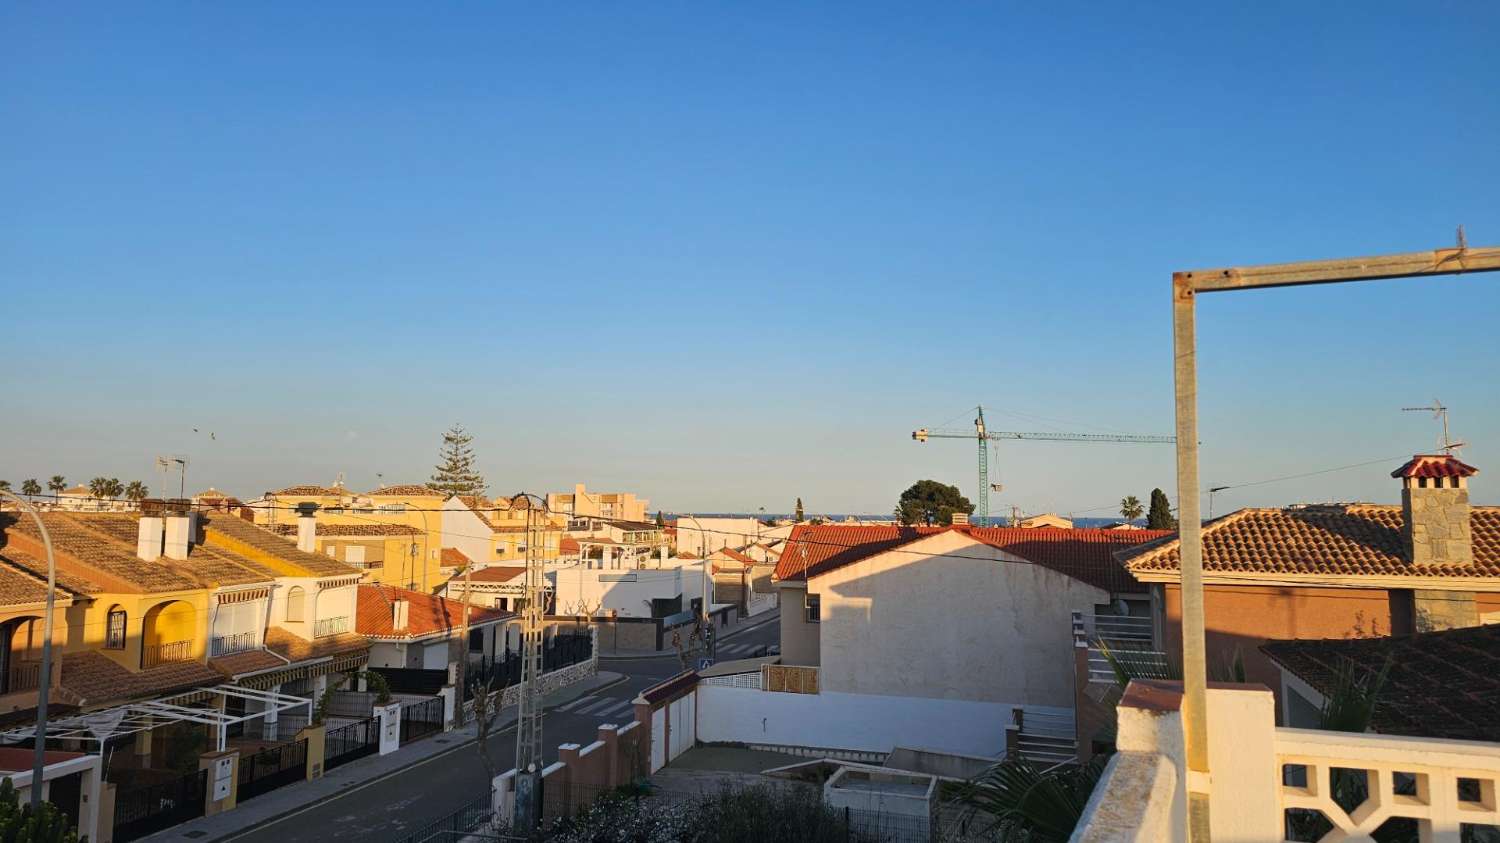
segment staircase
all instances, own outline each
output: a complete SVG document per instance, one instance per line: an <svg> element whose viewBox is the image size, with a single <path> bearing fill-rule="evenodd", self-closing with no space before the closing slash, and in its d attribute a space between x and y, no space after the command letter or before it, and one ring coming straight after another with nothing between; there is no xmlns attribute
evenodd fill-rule
<svg viewBox="0 0 1500 843"><path fill-rule="evenodd" d="M1068 712L1047 711L1024 707L1017 707L1012 710L1014 723L1007 729L1007 754L1017 754L1044 768L1063 763L1074 763L1077 759L1076 729L1073 714Z"/></svg>

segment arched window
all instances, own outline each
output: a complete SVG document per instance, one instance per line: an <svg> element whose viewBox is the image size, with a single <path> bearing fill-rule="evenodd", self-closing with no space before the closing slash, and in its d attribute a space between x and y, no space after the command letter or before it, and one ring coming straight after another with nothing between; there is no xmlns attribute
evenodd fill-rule
<svg viewBox="0 0 1500 843"><path fill-rule="evenodd" d="M301 587L293 587L287 594L287 622L301 622L305 620L305 611L304 607L305 593Z"/></svg>
<svg viewBox="0 0 1500 843"><path fill-rule="evenodd" d="M105 649L124 649L126 641L127 612L117 604L108 611L107 616Z"/></svg>

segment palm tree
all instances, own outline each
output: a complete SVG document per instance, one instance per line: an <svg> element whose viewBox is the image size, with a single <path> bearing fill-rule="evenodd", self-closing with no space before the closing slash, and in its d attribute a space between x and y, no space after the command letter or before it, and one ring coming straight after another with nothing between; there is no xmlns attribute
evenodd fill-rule
<svg viewBox="0 0 1500 843"><path fill-rule="evenodd" d="M55 503L61 492L65 490L66 486L66 481L64 476L60 475L53 475L47 483L47 487L53 494Z"/></svg>
<svg viewBox="0 0 1500 843"><path fill-rule="evenodd" d="M88 487L90 494L93 498L100 499L107 497L107 489L108 479L101 476L91 479L88 483Z"/></svg>
<svg viewBox="0 0 1500 843"><path fill-rule="evenodd" d="M23 481L21 489L23 493L29 498L33 498L41 493L42 489L37 480L33 478Z"/></svg>
<svg viewBox="0 0 1500 843"><path fill-rule="evenodd" d="M140 501L148 496L149 492L148 487L142 482L138 480L132 481L124 488L124 498L139 506Z"/></svg>
<svg viewBox="0 0 1500 843"><path fill-rule="evenodd" d="M1133 521L1141 517L1144 512L1144 508L1139 499L1133 495L1129 495L1122 499L1120 503L1120 511L1123 518L1127 521Z"/></svg>
<svg viewBox="0 0 1500 843"><path fill-rule="evenodd" d="M10 481L6 480L0 480L0 490L6 491L10 491L11 485Z"/></svg>
<svg viewBox="0 0 1500 843"><path fill-rule="evenodd" d="M118 478L109 478L105 481L104 490L106 498L117 499L123 494L125 487Z"/></svg>

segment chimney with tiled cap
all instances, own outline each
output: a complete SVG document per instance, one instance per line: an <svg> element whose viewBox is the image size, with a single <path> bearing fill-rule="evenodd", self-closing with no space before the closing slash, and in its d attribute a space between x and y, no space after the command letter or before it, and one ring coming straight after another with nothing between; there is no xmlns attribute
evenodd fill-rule
<svg viewBox="0 0 1500 843"><path fill-rule="evenodd" d="M1477 469L1462 462L1449 454L1417 455L1391 474L1402 481L1403 538L1409 561L1418 566L1431 565L1467 566L1473 564L1468 478L1478 473Z"/></svg>

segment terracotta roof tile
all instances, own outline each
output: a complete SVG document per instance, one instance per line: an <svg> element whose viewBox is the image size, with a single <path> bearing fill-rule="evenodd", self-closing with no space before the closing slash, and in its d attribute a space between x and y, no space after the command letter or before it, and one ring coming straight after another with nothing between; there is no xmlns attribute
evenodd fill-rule
<svg viewBox="0 0 1500 843"><path fill-rule="evenodd" d="M264 649L255 649L209 659L209 665L228 677L274 669L287 666L286 662Z"/></svg>
<svg viewBox="0 0 1500 843"><path fill-rule="evenodd" d="M136 517L129 514L98 513L88 515L53 511L42 515L55 550L69 559L59 559L59 568L66 567L87 579L93 571L106 581L112 578L144 592L155 592L194 589L204 586L202 582L188 571L166 562L146 563L135 555ZM40 542L40 535L30 518L17 519L9 512L0 515L0 528L21 534ZM118 538L115 522L121 519L128 523L132 534L128 544ZM75 560L80 568L72 567Z"/></svg>
<svg viewBox="0 0 1500 843"><path fill-rule="evenodd" d="M356 569L325 554L307 553L297 549L295 543L264 528L229 514L200 513L205 529L211 535L217 533L235 541L243 543L308 571L315 576L334 576L353 573Z"/></svg>
<svg viewBox="0 0 1500 843"><path fill-rule="evenodd" d="M441 556L440 563L441 567L465 567L472 564L472 560L465 554L457 548L449 547L443 547L441 550Z"/></svg>
<svg viewBox="0 0 1500 843"><path fill-rule="evenodd" d="M778 580L804 580L809 572L816 573L845 565L943 531L943 527L912 527L877 525L846 526L842 525L799 525L794 527L783 553L776 566L774 577Z"/></svg>
<svg viewBox="0 0 1500 843"><path fill-rule="evenodd" d="M416 527L394 524L328 524L318 523L316 529L317 535L321 537L381 536L421 535L423 531ZM280 537L295 537L298 532L298 524L284 524L267 525L264 529Z"/></svg>
<svg viewBox="0 0 1500 843"><path fill-rule="evenodd" d="M1322 640L1272 641L1260 648L1275 662L1325 695L1336 686L1338 673L1347 664L1360 671L1379 672L1389 657L1391 667L1372 714L1372 727L1379 733L1500 742L1500 625L1484 626L1385 638Z"/></svg>
<svg viewBox="0 0 1500 843"><path fill-rule="evenodd" d="M445 497L447 493L440 490L430 488L422 484L397 484L378 488L365 493L369 497L385 496L418 497Z"/></svg>
<svg viewBox="0 0 1500 843"><path fill-rule="evenodd" d="M755 560L741 552L732 548L724 547L719 552L728 559L746 566L755 565Z"/></svg>
<svg viewBox="0 0 1500 843"><path fill-rule="evenodd" d="M351 490L340 486L326 487L314 484L303 484L286 487L280 490L266 493L270 496L298 496L331 497L343 496L352 494Z"/></svg>
<svg viewBox="0 0 1500 843"><path fill-rule="evenodd" d="M1392 478L1401 478L1470 477L1478 473L1478 469L1468 465L1447 454L1435 454L1431 455L1417 455L1390 474Z"/></svg>
<svg viewBox="0 0 1500 843"><path fill-rule="evenodd" d="M354 633L343 633L314 639L310 641L302 638L279 626L272 626L267 629L265 637L265 647L294 662L368 650L370 643L364 636Z"/></svg>
<svg viewBox="0 0 1500 843"><path fill-rule="evenodd" d="M463 606L461 602L380 584L361 584L358 588L357 624L360 634L375 638L396 639L420 637L436 633L457 631L463 627ZM480 607L470 607L470 623L478 623L513 617L513 613ZM395 630L393 604L396 599L404 599L408 602L407 623L403 630Z"/></svg>
<svg viewBox="0 0 1500 843"><path fill-rule="evenodd" d="M1470 566L1446 564L1414 566L1408 560L1402 535L1403 515L1399 506L1351 504L1310 506L1281 509L1243 509L1207 523L1202 532L1204 573L1281 575L1286 576L1375 576L1421 578L1435 577L1500 578L1500 507L1472 507L1470 514L1474 564ZM1118 558L1134 573L1177 575L1180 563L1178 538L1175 534L1116 554Z"/></svg>
<svg viewBox="0 0 1500 843"><path fill-rule="evenodd" d="M0 604L13 605L30 602L45 602L47 564L43 560L14 548L0 549L0 570L4 579L0 584ZM76 597L85 597L105 591L103 587L74 572L58 569L56 573L56 582L59 590Z"/></svg>
<svg viewBox="0 0 1500 843"><path fill-rule="evenodd" d="M559 545L559 553L562 555L574 555L581 553L581 547L577 540L567 536L563 536L560 540Z"/></svg>
<svg viewBox="0 0 1500 843"><path fill-rule="evenodd" d="M507 582L525 576L526 570L525 566L491 566L476 570L467 575L475 582Z"/></svg>
<svg viewBox="0 0 1500 843"><path fill-rule="evenodd" d="M222 675L207 665L197 661L169 663L138 672L130 671L96 650L62 654L60 683L63 690L82 707L93 709L134 700L149 698L216 684L222 681Z"/></svg>

